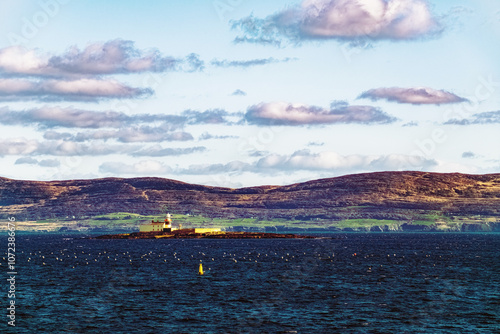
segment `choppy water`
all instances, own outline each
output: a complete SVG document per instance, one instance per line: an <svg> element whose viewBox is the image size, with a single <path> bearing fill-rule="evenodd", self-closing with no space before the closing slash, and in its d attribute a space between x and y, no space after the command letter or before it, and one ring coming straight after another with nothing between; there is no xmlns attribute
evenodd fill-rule
<svg viewBox="0 0 500 334"><path fill-rule="evenodd" d="M333 239L297 240L94 240L69 238L61 235L17 235L18 270L16 293L16 333L323 333L500 333L500 234L332 234ZM198 265L201 259L206 273L198 276ZM2 258L1 267L6 274L6 260ZM0 328L8 328L5 315ZM7 244L6 238L1 238L2 246Z"/></svg>

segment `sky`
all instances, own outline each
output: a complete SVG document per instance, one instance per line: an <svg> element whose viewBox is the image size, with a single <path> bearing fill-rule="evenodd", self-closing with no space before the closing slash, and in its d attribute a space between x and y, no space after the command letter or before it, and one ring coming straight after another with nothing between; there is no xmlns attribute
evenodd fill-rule
<svg viewBox="0 0 500 334"><path fill-rule="evenodd" d="M290 1L240 0L140 1L54 0L25 1L0 1L0 177L28 180L57 180L114 177L160 177L213 186L234 187L288 184L355 173L407 170L482 174L500 172L500 5L494 0L314 0Z"/></svg>

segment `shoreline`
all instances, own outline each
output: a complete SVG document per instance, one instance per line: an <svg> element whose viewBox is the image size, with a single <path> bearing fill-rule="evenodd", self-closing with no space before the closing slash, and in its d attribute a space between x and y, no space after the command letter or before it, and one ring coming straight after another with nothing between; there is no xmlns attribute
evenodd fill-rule
<svg viewBox="0 0 500 334"><path fill-rule="evenodd" d="M278 233L258 232L229 232L225 231L206 233L197 233L187 230L176 230L178 231L166 232L138 232L118 234L109 234L90 238L93 239L204 239L202 238L211 239L314 239L319 237L307 235L301 235L290 233L282 234Z"/></svg>

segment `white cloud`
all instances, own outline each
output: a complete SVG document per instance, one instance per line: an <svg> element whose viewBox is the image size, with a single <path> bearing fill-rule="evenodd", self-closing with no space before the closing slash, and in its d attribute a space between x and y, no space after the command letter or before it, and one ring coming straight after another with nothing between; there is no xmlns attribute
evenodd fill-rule
<svg viewBox="0 0 500 334"><path fill-rule="evenodd" d="M479 113L475 114L469 119L450 119L443 124L450 125L461 125L484 124L500 124L500 110L498 111L492 111Z"/></svg>
<svg viewBox="0 0 500 334"><path fill-rule="evenodd" d="M50 140L61 140L59 139L70 140L80 142L94 140L104 140L115 139L120 142L126 143L139 142L151 142L174 141L188 141L194 139L192 135L186 132L179 131L175 132L171 132L171 127L166 124L165 125L157 127L144 126L120 129L118 130L99 130L95 131L79 132L73 135L66 132L62 133L54 131L46 131L43 138Z"/></svg>
<svg viewBox="0 0 500 334"><path fill-rule="evenodd" d="M334 175L346 174L363 172L384 171L411 170L425 170L437 166L438 162L433 159L429 159L419 156L404 155L400 154L378 155L341 155L335 152L327 151L316 153L306 150L295 151L292 155L269 154L252 163L248 163L239 161L234 161L224 164L209 164L191 165L190 167L177 171L179 174L197 174L238 173L249 172L261 174L270 174L278 172L284 172L288 173L292 172L305 171L328 172Z"/></svg>
<svg viewBox="0 0 500 334"><path fill-rule="evenodd" d="M146 97L154 93L151 89L134 88L123 84L115 80L110 80L89 78L85 78L74 80L59 80L55 79L43 80L38 80L16 79L8 78L6 79L0 79L0 99L5 100L24 101L28 100L53 101L62 101L66 100L73 101L96 101L104 99L121 98L137 98Z"/></svg>
<svg viewBox="0 0 500 334"><path fill-rule="evenodd" d="M165 148L160 145L148 146L125 144L111 144L93 143L87 144L65 140L50 140L41 142L37 140L22 138L10 138L8 139L0 139L0 156L10 155L33 156L39 155L60 156L99 156L117 154L122 154L132 156L174 156L188 154L205 151L207 149L202 146L182 148Z"/></svg>
<svg viewBox="0 0 500 334"><path fill-rule="evenodd" d="M256 165L260 167L299 170L327 170L352 173L366 171L403 170L409 169L414 170L424 169L436 165L436 161L432 159L428 159L418 156L403 155L399 154L379 155L361 155L357 154L344 156L334 152L328 151L317 153L313 153L308 150L297 151L289 156L276 155L270 161L267 157L260 160Z"/></svg>
<svg viewBox="0 0 500 334"><path fill-rule="evenodd" d="M45 69L48 65L48 56L39 56L35 49L29 50L20 46L13 46L0 49L0 71L6 74L35 75L42 75L46 71Z"/></svg>
<svg viewBox="0 0 500 334"><path fill-rule="evenodd" d="M288 155L274 154L268 154L252 162L232 161L224 163L207 164L193 164L186 167L169 167L162 162L151 160L141 161L140 163L106 162L99 167L99 172L118 176L123 174L144 175L158 174L213 176L219 175L227 177L244 174L248 175L252 174L257 177L286 175L286 179L293 175L321 175L321 177L332 177L341 175L382 171L419 171L442 172L477 172L472 168L459 164L439 161L421 156L416 156L401 154L364 155L360 154L343 155L330 151L319 152L315 153L308 150L301 150Z"/></svg>
<svg viewBox="0 0 500 334"><path fill-rule="evenodd" d="M414 121L410 121L410 122L403 124L402 127L414 127L419 125L419 123Z"/></svg>
<svg viewBox="0 0 500 334"><path fill-rule="evenodd" d="M476 154L470 151L467 151L462 153L462 158L472 159L477 158Z"/></svg>
<svg viewBox="0 0 500 334"><path fill-rule="evenodd" d="M29 157L24 157L17 159L15 162L16 166L18 164L27 164L38 165L42 167L59 167L60 165L60 161L56 159L47 159L39 161L36 159Z"/></svg>
<svg viewBox="0 0 500 334"><path fill-rule="evenodd" d="M125 125L130 122L130 117L122 113L111 111L91 111L71 108L51 107L45 107L22 111L12 111L7 108L0 109L0 120L3 124L20 125L38 124L43 127L65 127L88 128L111 127L119 127Z"/></svg>
<svg viewBox="0 0 500 334"><path fill-rule="evenodd" d="M24 157L17 159L15 162L16 166L18 164L37 164L38 162L38 160L30 157Z"/></svg>
<svg viewBox="0 0 500 334"><path fill-rule="evenodd" d="M265 157L261 159L257 162L257 167L261 168L265 168L289 170L316 170L347 171L395 170L408 169L419 169L434 165L435 161L416 156L396 155L398 154L388 155L350 155L344 156L337 153L328 151L317 153L313 153L308 150L302 150L296 152L289 156L276 154Z"/></svg>
<svg viewBox="0 0 500 334"><path fill-rule="evenodd" d="M109 127L113 128L132 127L141 123L164 122L160 127L162 131L171 131L182 127L189 122L189 124L204 124L206 117L201 117L205 112L190 111L189 115L182 116L165 114L136 114L128 115L122 112L110 111L95 111L72 108L72 107L63 108L55 106L47 106L43 107L19 111L11 110L5 107L0 109L0 122L4 124L13 125L37 125L42 128L66 127L69 128L104 128ZM144 127L144 131L149 131L150 129Z"/></svg>
<svg viewBox="0 0 500 334"><path fill-rule="evenodd" d="M339 105L334 103L330 109L329 109L297 103L279 102L272 102L270 103L262 103L249 107L245 116L246 120L250 123L254 124L269 125L296 125L319 124L350 123L360 123L364 124L379 123L389 123L396 120L379 109L369 106L349 106L345 104Z"/></svg>
<svg viewBox="0 0 500 334"><path fill-rule="evenodd" d="M0 156L7 155L29 155L35 153L39 149L40 143L35 140L30 140L23 138L12 138L10 139L0 139Z"/></svg>
<svg viewBox="0 0 500 334"><path fill-rule="evenodd" d="M110 131L107 136L111 135L111 138L115 137L121 142L150 142L173 141L188 141L194 139L192 135L186 132L168 132L168 126L164 127L156 127L145 126L141 127L138 127L123 129L115 131ZM78 134L76 138L79 138Z"/></svg>
<svg viewBox="0 0 500 334"><path fill-rule="evenodd" d="M467 101L466 99L444 90L437 90L426 87L406 88L392 87L390 88L382 88L372 89L362 93L359 98L367 98L373 100L373 101L383 99L400 103L404 103L417 105L428 104L437 104L435 105L446 104L459 103Z"/></svg>
<svg viewBox="0 0 500 334"><path fill-rule="evenodd" d="M198 140L202 140L219 139L231 139L239 138L238 136L228 135L213 135L207 132L204 132L203 134L199 136Z"/></svg>
<svg viewBox="0 0 500 334"><path fill-rule="evenodd" d="M231 96L246 96L247 94L246 92L240 89L236 89L232 94L231 92Z"/></svg>
<svg viewBox="0 0 500 334"><path fill-rule="evenodd" d="M86 79L79 79L70 81L52 80L45 82L43 86L48 93L51 93L65 95L69 95L105 97L136 97L147 93L147 91L126 86L114 80Z"/></svg>
<svg viewBox="0 0 500 334"><path fill-rule="evenodd" d="M66 53L60 56L54 56L49 59L48 65L52 67L68 73L91 74L135 73L148 71L161 72L168 70L173 69L179 61L171 57L163 57L158 50L145 51L136 49L132 41L117 40L114 40L102 43L95 43L88 45L85 49L81 50L74 46L69 49Z"/></svg>
<svg viewBox="0 0 500 334"><path fill-rule="evenodd" d="M300 6L287 9L263 19L256 18L252 16L233 22L233 28L239 28L244 34L235 39L236 42L246 42L266 44L282 45L286 40L296 43L306 40L335 39L346 41L373 40L409 40L431 36L440 32L442 28L435 16L431 13L428 3L423 0L304 0Z"/></svg>
<svg viewBox="0 0 500 334"><path fill-rule="evenodd" d="M76 155L81 156L91 156L108 155L122 152L126 152L133 147L126 147L122 145L109 145L91 144L87 145L68 141L58 141L53 143L51 142L43 142L39 143L38 149L32 153L36 154L40 154L62 156L72 156Z"/></svg>
<svg viewBox="0 0 500 334"><path fill-rule="evenodd" d="M310 142L306 145L309 146L323 146L326 144L323 142Z"/></svg>
<svg viewBox="0 0 500 334"><path fill-rule="evenodd" d="M171 172L171 168L165 165L161 162L150 160L145 160L132 164L127 164L120 162L108 162L104 163L99 167L99 171L102 173L114 175L124 175L122 174L136 175L166 174Z"/></svg>
<svg viewBox="0 0 500 334"><path fill-rule="evenodd" d="M221 67L226 68L233 67L246 68L254 66L258 66L282 62L288 62L294 59L290 58L285 58L281 60L271 57L267 58L256 59L244 60L228 60L226 59L222 60L214 59L209 63L216 67Z"/></svg>
<svg viewBox="0 0 500 334"><path fill-rule="evenodd" d="M212 109L201 112L194 110L186 110L181 114L189 119L188 122L190 124L216 124L229 123L226 117L230 115L227 111L220 109Z"/></svg>
<svg viewBox="0 0 500 334"><path fill-rule="evenodd" d="M255 172L255 167L251 164L239 161L234 161L224 164L195 164L191 165L187 168L177 170L176 173L180 174L203 175L210 175L222 173L230 173L234 172L239 173L248 171L251 172Z"/></svg>
<svg viewBox="0 0 500 334"><path fill-rule="evenodd" d="M7 101L96 101L115 98L124 99L148 97L155 92L150 88L140 88L132 87L112 79L102 78L107 75L152 72L181 71L190 72L203 70L204 62L200 60L198 55L192 53L183 58L176 58L164 56L156 49L144 50L137 49L132 41L117 40L104 42L92 43L82 50L75 46L71 47L68 51L60 55L55 55L43 53L36 49L29 49L19 46L13 46L0 49L0 100Z"/></svg>
<svg viewBox="0 0 500 334"><path fill-rule="evenodd" d="M206 151L206 147L202 146L191 147L185 148L165 148L159 145L153 145L155 146L146 147L131 153L132 156L150 156L154 157L165 156L175 156L189 154L197 152L201 152Z"/></svg>
<svg viewBox="0 0 500 334"><path fill-rule="evenodd" d="M59 167L60 165L60 161L56 159L45 159L38 162L38 165L42 167Z"/></svg>
<svg viewBox="0 0 500 334"><path fill-rule="evenodd" d="M204 63L194 53L182 58L175 58L162 55L157 49L141 50L136 48L133 42L118 39L105 42L92 43L82 50L74 45L61 55L53 55L34 49L29 49L19 46L13 46L0 49L0 72L8 75L48 77L67 76L89 76L146 72L161 72L178 70L193 71L203 69Z"/></svg>
<svg viewBox="0 0 500 334"><path fill-rule="evenodd" d="M317 37L349 37L367 36L374 39L411 39L426 35L436 30L438 26L436 19L432 15L426 2L421 0L305 0L302 4L302 29L306 35Z"/></svg>

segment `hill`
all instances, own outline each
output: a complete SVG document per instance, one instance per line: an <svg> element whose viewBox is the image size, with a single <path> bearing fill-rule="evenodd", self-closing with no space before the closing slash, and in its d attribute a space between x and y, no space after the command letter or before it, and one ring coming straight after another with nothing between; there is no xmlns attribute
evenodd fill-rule
<svg viewBox="0 0 500 334"><path fill-rule="evenodd" d="M236 189L198 185L162 178L108 178L89 180L43 181L26 181L0 178L0 219L15 216L17 220L36 220L54 218L74 217L80 219L116 212L129 212L143 215L160 214L167 208L172 212L217 218L244 218L255 217L260 219L321 220L339 221L349 219L385 219L411 222L433 214L436 220L457 217L489 217L494 219L500 217L500 174L477 175L418 172L378 172L343 176L283 186L261 186Z"/></svg>

